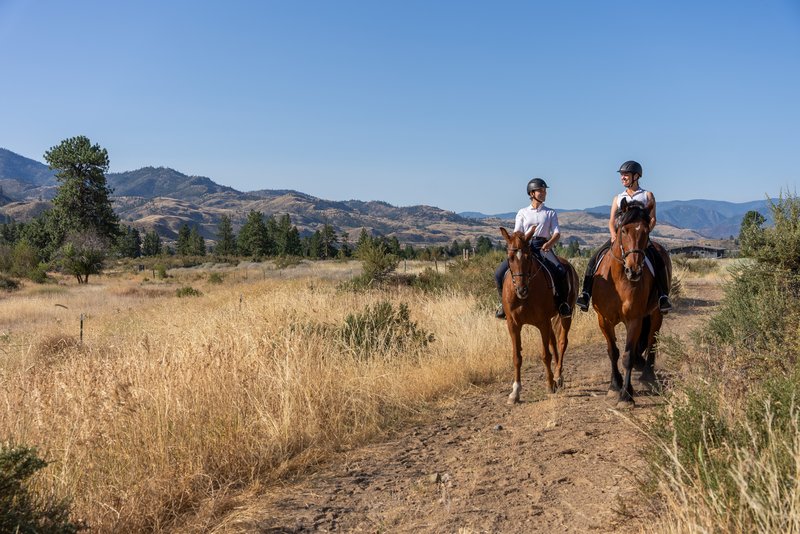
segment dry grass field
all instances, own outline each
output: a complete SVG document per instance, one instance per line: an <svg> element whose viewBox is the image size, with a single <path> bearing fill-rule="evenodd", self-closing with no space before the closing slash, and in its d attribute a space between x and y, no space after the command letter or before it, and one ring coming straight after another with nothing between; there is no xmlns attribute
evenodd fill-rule
<svg viewBox="0 0 800 534"><path fill-rule="evenodd" d="M340 290L337 284L359 270L351 263L317 263L281 270L250 265L247 273L215 269L177 269L165 280L152 280L152 273L118 273L93 279L81 288L68 279L42 286L27 284L21 291L0 295L0 401L6 408L0 415L0 435L11 442L36 446L51 465L40 473L39 483L73 499L74 517L86 520L93 530L104 532L173 530L198 513L212 517L226 513L230 496L256 490L260 484L308 467L332 452L377 439L392 428L423 418L432 401L459 394L471 385L510 378L506 327L472 297L454 293L432 294L408 287L358 292ZM334 334L349 314L360 312L383 301L407 305L411 321L434 340L424 345L380 349L365 355ZM571 338L574 347L598 336L592 317L577 315ZM178 298L176 290L189 285L201 295ZM538 344L538 334L526 329L528 348ZM209 283L211 270L222 275L222 282ZM80 339L80 314L85 314L82 343Z"/></svg>

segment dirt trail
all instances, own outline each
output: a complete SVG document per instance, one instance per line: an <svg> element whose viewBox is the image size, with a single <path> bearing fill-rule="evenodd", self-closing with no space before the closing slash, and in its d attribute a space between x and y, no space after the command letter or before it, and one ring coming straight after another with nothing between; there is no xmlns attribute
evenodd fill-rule
<svg viewBox="0 0 800 534"><path fill-rule="evenodd" d="M652 417L661 398L637 388L636 408L620 414L606 398L610 371L604 345L570 348L565 361L565 389L554 395L545 395L540 361L529 358L530 349L525 351L523 402L515 406L505 405L511 382L495 384L474 390L451 405L443 408L432 421L387 442L350 451L306 479L269 490L269 494L248 506L248 512L227 524L232 530L250 532L594 532L639 531L648 517L647 503L641 501L637 481L646 466L637 451L649 444L633 423ZM665 322L664 332L682 336L702 322L720 296L717 286L697 281L685 289L689 295L701 295L704 300L687 298Z"/></svg>

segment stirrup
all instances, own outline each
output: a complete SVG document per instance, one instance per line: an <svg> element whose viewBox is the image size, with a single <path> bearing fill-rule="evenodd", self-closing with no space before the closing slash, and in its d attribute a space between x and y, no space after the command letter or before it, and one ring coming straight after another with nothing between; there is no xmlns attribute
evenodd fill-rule
<svg viewBox="0 0 800 534"><path fill-rule="evenodd" d="M667 295L662 295L659 299L659 309L662 314L666 314L670 312L673 307Z"/></svg>
<svg viewBox="0 0 800 534"><path fill-rule="evenodd" d="M572 316L572 311L568 303L564 302L563 301L560 305L559 303L558 309L559 315L563 318L568 318Z"/></svg>
<svg viewBox="0 0 800 534"><path fill-rule="evenodd" d="M589 304L591 297L588 293L583 291L576 301L576 305L584 312L588 312Z"/></svg>
<svg viewBox="0 0 800 534"><path fill-rule="evenodd" d="M498 319L505 319L506 315L502 303L501 303L496 311L495 316Z"/></svg>

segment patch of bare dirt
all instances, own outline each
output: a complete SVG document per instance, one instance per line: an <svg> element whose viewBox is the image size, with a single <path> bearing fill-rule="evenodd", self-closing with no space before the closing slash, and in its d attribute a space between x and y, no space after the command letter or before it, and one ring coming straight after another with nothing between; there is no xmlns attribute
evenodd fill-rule
<svg viewBox="0 0 800 534"><path fill-rule="evenodd" d="M538 357L532 358L530 349L525 351L522 403L514 406L505 405L512 379L509 355L509 382L476 389L441 409L432 421L385 442L350 451L305 478L268 489L264 496L230 516L221 530L241 532L559 532L618 532L643 530L652 513L642 496L639 483L647 466L639 452L650 444L636 426L654 415L662 399L637 384L636 408L620 413L606 397L611 372L604 344L568 350L565 362L565 389L554 395L544 394L544 376ZM681 337L701 323L722 295L716 285L690 281L682 305L666 318L664 332Z"/></svg>

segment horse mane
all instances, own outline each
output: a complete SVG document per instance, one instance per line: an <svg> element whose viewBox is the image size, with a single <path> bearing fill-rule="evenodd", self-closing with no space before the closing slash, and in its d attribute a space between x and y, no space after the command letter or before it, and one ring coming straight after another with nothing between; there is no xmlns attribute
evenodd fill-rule
<svg viewBox="0 0 800 534"><path fill-rule="evenodd" d="M640 201L632 201L627 203L625 210L617 212L615 224L617 228L624 225L637 221L649 223L650 218L649 213L644 204Z"/></svg>

